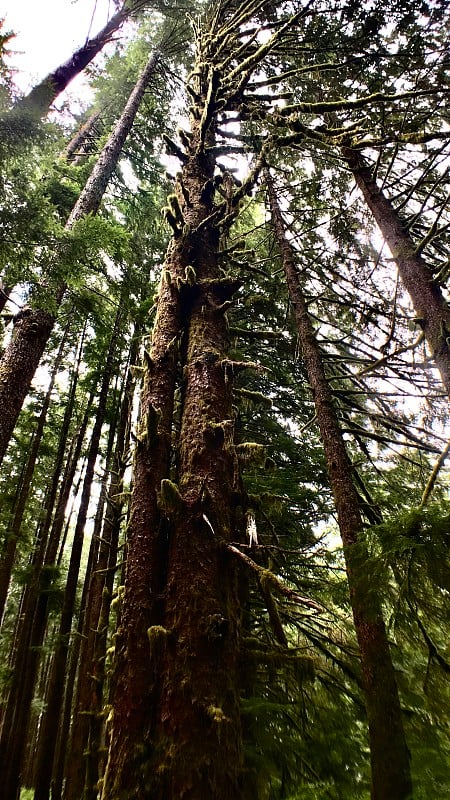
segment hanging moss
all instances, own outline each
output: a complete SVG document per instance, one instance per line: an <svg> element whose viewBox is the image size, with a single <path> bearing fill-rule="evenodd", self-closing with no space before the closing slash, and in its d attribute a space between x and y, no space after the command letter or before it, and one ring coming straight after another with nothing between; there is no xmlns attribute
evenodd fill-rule
<svg viewBox="0 0 450 800"><path fill-rule="evenodd" d="M253 442L245 442L236 446L236 453L241 464L249 464L263 466L266 459L266 447L261 444Z"/></svg>
<svg viewBox="0 0 450 800"><path fill-rule="evenodd" d="M234 388L234 394L248 402L245 407L252 405L257 405L265 407L271 409L273 404L272 399L263 394L263 393L242 388Z"/></svg>

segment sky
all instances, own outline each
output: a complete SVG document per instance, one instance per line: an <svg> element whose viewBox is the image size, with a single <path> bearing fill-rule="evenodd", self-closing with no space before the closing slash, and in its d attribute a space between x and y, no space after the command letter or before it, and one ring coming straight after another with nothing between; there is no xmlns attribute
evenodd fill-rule
<svg viewBox="0 0 450 800"><path fill-rule="evenodd" d="M115 10L112 0L0 0L0 18L5 18L4 29L13 31L16 35L9 45L12 55L8 63L16 70L15 81L21 90L25 92L56 67L68 59L74 51L83 44L88 36L95 35L106 23Z"/></svg>

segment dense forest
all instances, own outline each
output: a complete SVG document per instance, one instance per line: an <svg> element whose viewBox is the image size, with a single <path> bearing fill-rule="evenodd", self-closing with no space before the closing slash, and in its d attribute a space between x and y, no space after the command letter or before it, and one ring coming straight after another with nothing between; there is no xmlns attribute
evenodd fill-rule
<svg viewBox="0 0 450 800"><path fill-rule="evenodd" d="M26 95L14 84L14 32L0 26L0 795L5 800L429 800L450 796L449 484L450 304L449 300L450 34L446 0L291 0L115 0L105 26ZM61 98L73 78L84 70L89 78L89 99L76 114Z"/></svg>

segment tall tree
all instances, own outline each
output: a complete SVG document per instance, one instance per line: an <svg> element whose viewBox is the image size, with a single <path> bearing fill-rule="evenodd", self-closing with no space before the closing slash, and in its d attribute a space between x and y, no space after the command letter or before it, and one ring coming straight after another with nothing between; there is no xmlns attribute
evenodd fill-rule
<svg viewBox="0 0 450 800"><path fill-rule="evenodd" d="M146 4L145 0L124 0L120 7L101 30L93 37L87 39L83 46L74 52L69 59L50 73L25 96L18 100L10 114L26 113L36 117L42 117L47 114L52 104L60 93L64 91L72 80L83 71L105 46L124 23L143 8Z"/></svg>
<svg viewBox="0 0 450 800"><path fill-rule="evenodd" d="M275 235L279 248L297 324L302 353L314 398L318 424L320 428L331 486L333 492L344 551L352 607L361 660L370 738L370 749L372 769L372 786L371 797L375 800L386 798L411 798L412 794L408 749L405 738L398 690L380 603L363 570L363 564L367 558L360 540L363 527L359 498L352 477L352 466L346 450L334 405L332 392L324 369L322 357L300 282L292 248L287 239L283 218L270 172L266 169L265 174Z"/></svg>
<svg viewBox="0 0 450 800"><path fill-rule="evenodd" d="M33 309L26 306L15 318L13 335L0 360L0 402L4 410L0 434L0 463L3 458L11 435L23 403L55 322L56 313L40 307ZM75 224L87 216L96 214L100 206L104 192L117 164L126 138L131 129L148 83L155 70L159 57L159 52L155 51L150 57L131 94L121 116L103 149L91 174L74 207L66 223L65 230L71 231ZM65 281L57 281L48 299L57 308L61 304L67 287Z"/></svg>
<svg viewBox="0 0 450 800"><path fill-rule="evenodd" d="M423 331L428 342L435 362L439 370L446 392L450 397L450 351L449 347L450 309L438 282L432 277L433 271L422 256L418 247L415 243L392 204L377 184L370 169L358 153L346 147L344 156L371 212L398 267L401 279L411 298L417 317L417 323Z"/></svg>
<svg viewBox="0 0 450 800"><path fill-rule="evenodd" d="M118 455L111 477L112 497L103 522L104 477L69 671L53 670L67 643L56 638L56 615L47 616L66 580L65 634L79 554L79 536L68 574L67 544L57 560L68 481L64 477L53 527L50 520L63 463L57 456L51 481L43 480L53 453L67 453L67 478L74 465L52 408L26 511L28 521L42 504L47 519L36 527L39 536L52 535L47 550L37 542L33 575L44 574L37 610L29 614L32 584L16 602L30 573L26 540L21 541L0 647L13 669L0 668L5 712L3 732L21 732L4 763L24 762L23 783L47 798L56 716L43 723L45 697L56 710L65 679L65 706L53 794L93 799L201 797L272 798L369 796L371 761L373 797L408 797L411 765L417 795L448 791L448 743L444 740L447 661L442 633L449 580L445 545L449 527L439 486L447 447L445 398L430 367L424 332L425 315L412 312L387 253L378 254L373 214L355 189L346 155L389 205L389 219L400 220L445 300L448 269L444 238L447 222L444 191L447 144L444 126L445 66L442 2L360 6L351 0L333 3L214 0L199 4L202 15L173 32L164 51L165 93L146 97L108 195L112 236L126 230L126 256L109 246L96 220L88 220L64 242L63 262L19 272L34 241L41 262L74 203L75 175L90 167L83 143L81 167L60 162L49 179L42 155L51 128L42 129L38 148L27 147L21 176L31 174L30 187L17 192L17 159L5 148L0 226L8 223L21 251L6 239L0 255L10 274L32 286L43 276L47 301L41 305L54 316L61 287L79 309L109 308L118 301L124 260L132 263L134 277L119 302L145 316L141 366L131 370L141 381L139 418L130 435L135 450L128 525L121 517L123 462ZM117 117L134 77L117 52L107 73L97 76L104 129ZM0 471L0 497L9 509L13 476L20 475L33 407L27 403ZM172 236L164 260L159 217L161 152L165 143L167 156L169 195L163 214ZM259 191L263 162L272 164L272 224ZM133 49L146 52L161 22L148 16ZM185 3L163 1L157 5L169 29L175 12L187 19ZM86 230L109 254L89 265L93 250L82 249ZM164 98L173 94L172 114L182 121L175 141ZM111 426L105 453L110 453L119 409L106 413ZM344 541L344 558L337 546L334 506ZM425 500L438 475L434 509ZM84 350L83 361L92 364L93 343ZM47 361L50 371L57 355L52 342ZM131 408L124 408L120 439ZM429 771L420 773L429 747ZM35 749L38 729L47 731ZM78 692L71 694L78 666ZM120 530L127 539L117 550Z"/></svg>

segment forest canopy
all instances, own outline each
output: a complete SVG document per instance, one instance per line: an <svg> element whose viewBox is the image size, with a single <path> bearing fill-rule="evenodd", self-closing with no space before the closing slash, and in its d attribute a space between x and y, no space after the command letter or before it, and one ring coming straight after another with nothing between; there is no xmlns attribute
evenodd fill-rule
<svg viewBox="0 0 450 800"><path fill-rule="evenodd" d="M26 94L17 89L11 64L15 33L0 25L0 778L6 800L423 800L446 797L450 791L448 598L450 586L449 432L450 356L449 236L450 72L447 2L309 0L275 3L268 0L116 0L104 26ZM72 107L63 92L84 71L90 96Z"/></svg>

